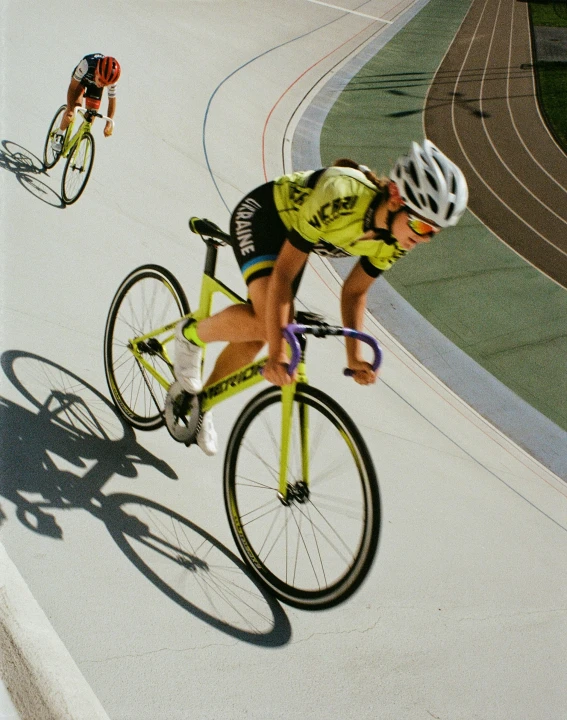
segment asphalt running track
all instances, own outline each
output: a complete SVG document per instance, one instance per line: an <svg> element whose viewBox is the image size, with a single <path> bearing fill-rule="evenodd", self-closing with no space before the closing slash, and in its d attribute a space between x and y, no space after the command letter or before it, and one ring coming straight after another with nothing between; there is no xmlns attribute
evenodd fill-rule
<svg viewBox="0 0 567 720"><path fill-rule="evenodd" d="M425 128L427 136L444 148L465 172L470 188L470 208L480 220L513 249L563 287L567 289L567 157L551 136L540 114L535 88L528 3L515 0L475 0L436 75L428 95L425 113Z"/></svg>

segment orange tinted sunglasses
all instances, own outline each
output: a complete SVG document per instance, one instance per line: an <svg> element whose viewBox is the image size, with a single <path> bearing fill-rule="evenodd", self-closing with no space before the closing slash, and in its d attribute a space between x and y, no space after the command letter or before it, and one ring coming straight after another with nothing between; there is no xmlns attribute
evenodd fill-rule
<svg viewBox="0 0 567 720"><path fill-rule="evenodd" d="M441 229L437 227L428 223L420 218L408 213L408 225L412 231L421 236L431 235L436 233Z"/></svg>

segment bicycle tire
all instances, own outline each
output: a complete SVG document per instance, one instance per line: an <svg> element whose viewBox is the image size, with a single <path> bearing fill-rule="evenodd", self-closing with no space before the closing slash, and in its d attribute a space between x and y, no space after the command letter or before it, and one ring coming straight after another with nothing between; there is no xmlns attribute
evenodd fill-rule
<svg viewBox="0 0 567 720"><path fill-rule="evenodd" d="M318 389L298 383L294 401L297 409L309 408L309 448L310 478L308 496L301 499L297 490L302 488L301 453L299 446L298 413L295 408L288 472L292 489L298 496L286 505L278 497L279 469L279 437L281 422L281 388L272 387L256 395L246 406L237 420L229 438L224 466L224 500L233 538L243 558L255 575L283 602L302 609L321 610L342 603L355 592L368 574L377 550L381 520L379 487L371 456L361 435L351 418L334 400ZM348 466L348 475L340 475L340 471ZM316 467L320 459L324 462L321 470Z"/></svg>
<svg viewBox="0 0 567 720"><path fill-rule="evenodd" d="M57 111L53 118L45 141L43 155L43 165L46 170L51 169L59 160L61 153L54 152L51 143L53 134L60 126L63 115L66 105L62 105Z"/></svg>
<svg viewBox="0 0 567 720"><path fill-rule="evenodd" d="M80 139L77 147L71 150L66 161L62 179L61 192L63 201L67 206L77 201L82 194L86 186L91 173L95 154L95 145L93 135L87 132Z"/></svg>
<svg viewBox="0 0 567 720"><path fill-rule="evenodd" d="M189 304L181 285L171 272L157 265L145 265L136 269L123 280L112 301L105 326L104 347L105 374L111 395L120 414L132 427L143 430L155 430L164 424L163 410L166 391L158 382L138 361L128 348L129 341L175 321L190 312ZM157 346L148 348L146 358L150 360L154 368L173 382L174 378L172 369L159 353L160 345L156 338Z"/></svg>

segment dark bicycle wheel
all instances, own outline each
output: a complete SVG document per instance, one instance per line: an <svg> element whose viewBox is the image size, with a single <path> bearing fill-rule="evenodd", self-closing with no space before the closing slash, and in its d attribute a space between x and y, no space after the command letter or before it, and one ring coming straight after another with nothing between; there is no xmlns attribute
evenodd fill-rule
<svg viewBox="0 0 567 720"><path fill-rule="evenodd" d="M233 537L242 556L252 570L279 599L295 607L314 610L331 607L347 599L360 585L368 573L377 549L380 526L380 499L377 479L369 452L355 424L341 407L323 392L305 385L298 385L295 396L288 469L288 498L282 501L279 490L280 446L282 404L280 388L272 387L255 396L237 419L229 440L224 465L224 499ZM308 458L308 472L303 468Z"/></svg>
<svg viewBox="0 0 567 720"><path fill-rule="evenodd" d="M52 143L53 136L55 131L60 128L61 122L66 105L62 105L57 111L51 123L45 142L43 154L43 163L45 169L50 169L57 163L60 157L60 153L53 150Z"/></svg>
<svg viewBox="0 0 567 720"><path fill-rule="evenodd" d="M81 138L78 144L69 154L66 162L62 180L62 198L65 204L72 204L80 197L86 186L93 166L95 152L94 137L89 133L85 133Z"/></svg>
<svg viewBox="0 0 567 720"><path fill-rule="evenodd" d="M191 311L186 296L179 282L168 270L156 265L144 265L127 276L118 289L111 304L106 323L104 343L105 372L109 389L120 413L131 426L144 430L157 429L164 424L163 409L167 390L141 365L130 349L130 340L171 324ZM170 359L164 349L165 343L173 339L173 328L159 336L150 338L138 349L155 370L172 382L174 378Z"/></svg>

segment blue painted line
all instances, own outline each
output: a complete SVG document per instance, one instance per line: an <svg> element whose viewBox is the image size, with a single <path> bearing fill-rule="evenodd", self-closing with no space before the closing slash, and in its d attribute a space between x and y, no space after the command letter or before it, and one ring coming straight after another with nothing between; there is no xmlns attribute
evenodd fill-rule
<svg viewBox="0 0 567 720"><path fill-rule="evenodd" d="M230 214L231 210L228 206L216 181L209 159L207 149L206 134L207 124L209 113L213 100L220 89L227 81L243 69L259 59L269 54L274 51L291 44L312 34L342 19L351 13L345 12L344 14L320 26L271 48L259 54L241 65L224 78L216 87L210 97L207 104L204 116L202 134L203 150L205 158L206 166L214 186L221 200ZM355 8L357 10L369 2L368 0Z"/></svg>

